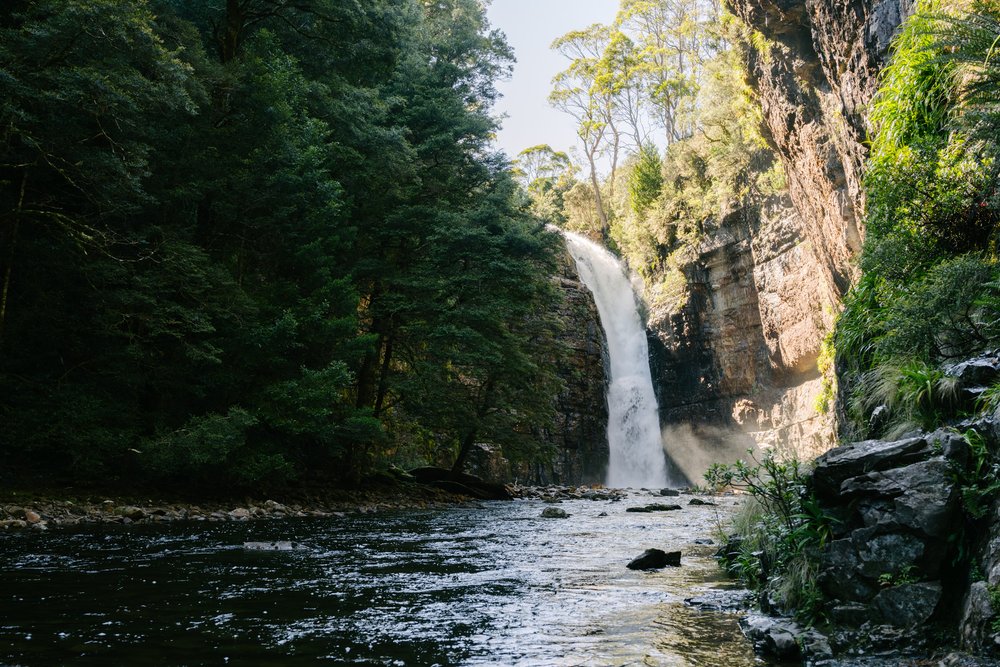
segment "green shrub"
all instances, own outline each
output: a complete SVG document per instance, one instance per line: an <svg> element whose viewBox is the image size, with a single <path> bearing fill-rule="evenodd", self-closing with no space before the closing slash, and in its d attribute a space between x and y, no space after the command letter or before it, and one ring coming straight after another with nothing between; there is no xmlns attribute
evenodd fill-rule
<svg viewBox="0 0 1000 667"><path fill-rule="evenodd" d="M832 536L833 519L824 512L807 488L805 472L800 462L795 459L780 461L769 451L759 461L750 451L751 463L740 461L730 465L714 464L704 476L708 485L717 489L729 487L746 490L751 496L735 517L733 527L737 549L723 565L758 593L768 590L783 608L810 625L823 620L824 597L818 585L817 552Z"/></svg>
<svg viewBox="0 0 1000 667"><path fill-rule="evenodd" d="M265 482L278 483L285 481L293 475L292 465L280 454L269 450L263 446L254 446L248 436L249 430L257 424L257 419L245 410L233 407L226 415L210 414L193 417L184 427L163 435L145 445L140 457L147 471L156 478L163 480L175 480L190 486L202 484L212 488L231 487L245 488Z"/></svg>

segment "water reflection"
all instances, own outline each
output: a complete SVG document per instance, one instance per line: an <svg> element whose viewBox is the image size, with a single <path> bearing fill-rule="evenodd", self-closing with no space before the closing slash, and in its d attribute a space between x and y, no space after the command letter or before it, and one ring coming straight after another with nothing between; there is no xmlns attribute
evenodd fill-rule
<svg viewBox="0 0 1000 667"><path fill-rule="evenodd" d="M627 506L649 502L649 497L633 497L624 503L564 502L569 519L540 519L542 503L525 501L434 511L401 512L327 519L222 524L192 523L0 535L0 662L23 665L78 664L290 665L317 662L365 665L724 665L739 667L757 664L732 615L697 612L683 605L683 599L719 583L711 546L694 546L730 508L693 507L661 515L624 513ZM628 571L623 564L650 546L684 551L684 566L650 573ZM244 541L295 541L303 547L292 551L260 552L243 549Z"/></svg>

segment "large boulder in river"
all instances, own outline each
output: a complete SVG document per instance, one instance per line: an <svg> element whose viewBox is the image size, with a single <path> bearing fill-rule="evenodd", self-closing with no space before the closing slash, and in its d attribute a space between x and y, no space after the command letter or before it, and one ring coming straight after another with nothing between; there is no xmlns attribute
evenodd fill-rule
<svg viewBox="0 0 1000 667"><path fill-rule="evenodd" d="M546 518L566 518L569 516L565 510L559 508L553 507L547 507L541 512L541 517Z"/></svg>
<svg viewBox="0 0 1000 667"><path fill-rule="evenodd" d="M681 562L681 551L667 552L656 548L652 548L645 551L627 564L627 569L638 570L660 569L667 566L680 566Z"/></svg>
<svg viewBox="0 0 1000 667"><path fill-rule="evenodd" d="M656 503L637 507L631 507L626 509L626 512L641 513L648 513L664 511L673 511L682 509L681 505L673 504L659 504Z"/></svg>

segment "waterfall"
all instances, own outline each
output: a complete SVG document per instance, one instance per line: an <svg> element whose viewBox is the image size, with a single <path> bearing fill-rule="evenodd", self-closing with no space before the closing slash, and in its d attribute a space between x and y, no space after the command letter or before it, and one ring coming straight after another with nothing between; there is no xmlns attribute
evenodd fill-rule
<svg viewBox="0 0 1000 667"><path fill-rule="evenodd" d="M622 264L603 247L573 233L563 231L569 250L576 262L580 278L593 294L607 341L610 371L607 399L609 412L608 435L610 454L607 483L611 487L663 487L667 482L667 471L659 424L658 411L650 374L646 333L638 311L635 292Z"/></svg>

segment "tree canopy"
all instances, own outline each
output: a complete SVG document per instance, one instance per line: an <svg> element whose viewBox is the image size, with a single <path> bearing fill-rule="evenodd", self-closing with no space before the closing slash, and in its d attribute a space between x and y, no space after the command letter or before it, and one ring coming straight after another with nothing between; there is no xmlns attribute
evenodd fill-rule
<svg viewBox="0 0 1000 667"><path fill-rule="evenodd" d="M471 441L492 441L525 458L540 455L529 433L549 418L558 382L543 365L556 351L551 279L556 242L517 192L509 167L492 149L494 82L509 70L513 54L475 0L369 0L365 2L249 0L14 0L0 10L0 450L12 471L63 479L140 480L231 488L289 481L312 473L350 482L385 463L461 463Z"/></svg>

